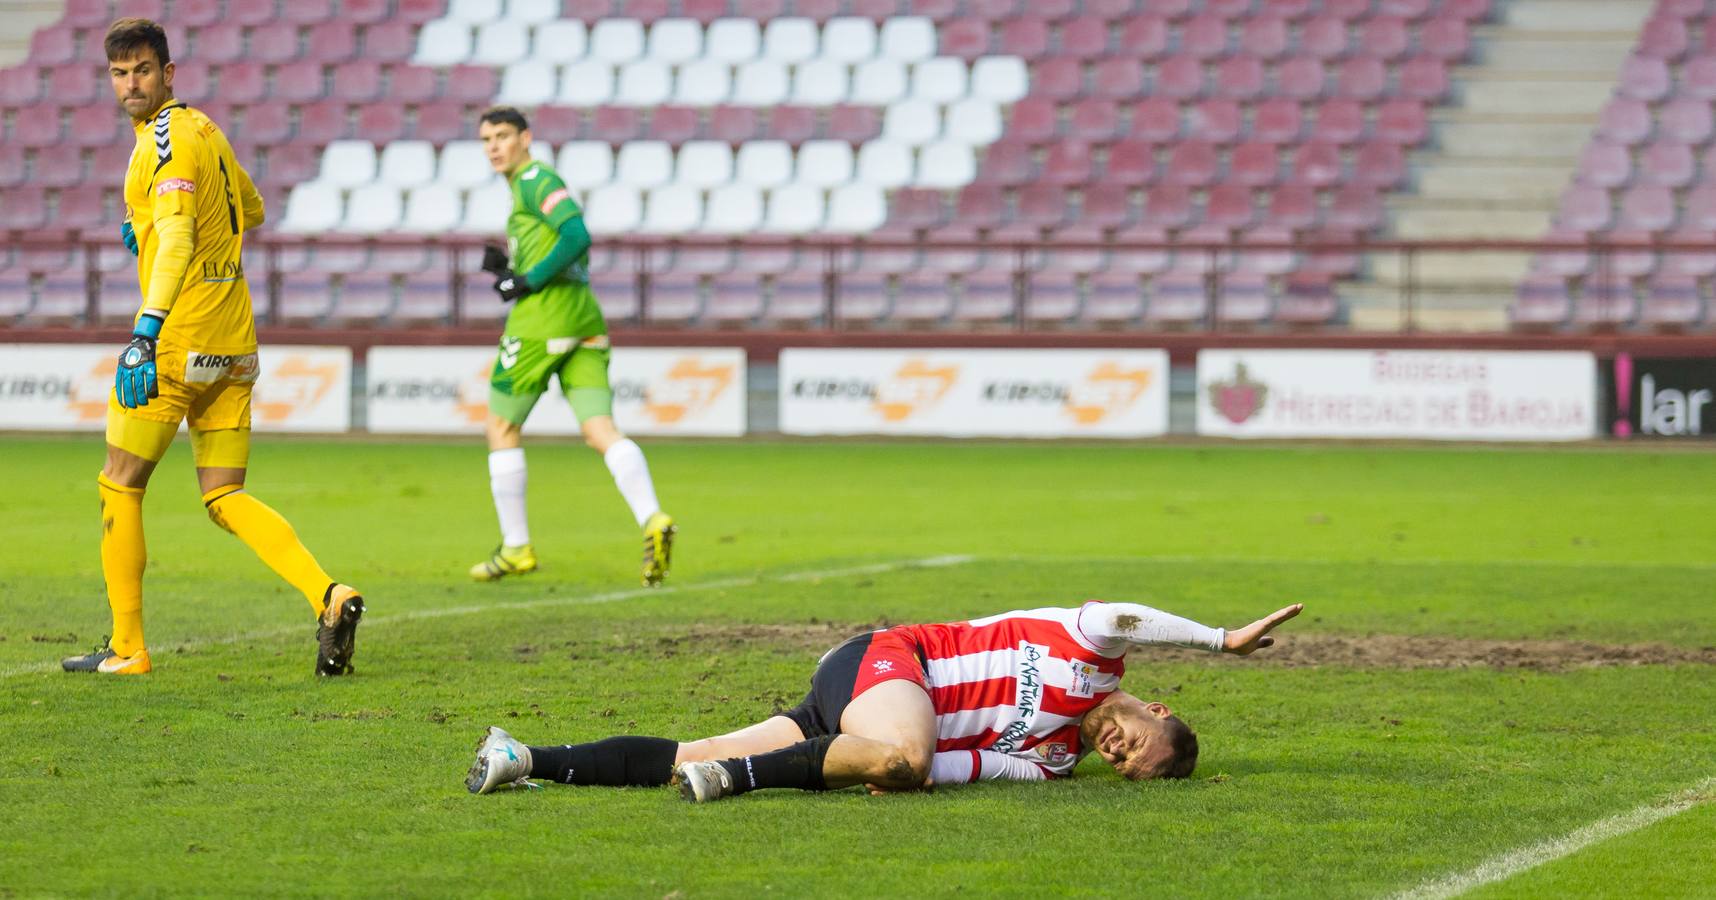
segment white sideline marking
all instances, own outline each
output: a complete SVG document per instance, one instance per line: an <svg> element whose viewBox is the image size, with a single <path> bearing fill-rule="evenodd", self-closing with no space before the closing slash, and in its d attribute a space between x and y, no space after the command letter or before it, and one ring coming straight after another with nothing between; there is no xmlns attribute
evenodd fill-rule
<svg viewBox="0 0 1716 900"><path fill-rule="evenodd" d="M1442 900L1454 897L1484 885L1497 882L1545 863L1570 855L1591 845L1627 834L1716 799L1716 777L1710 777L1669 797L1647 803L1629 811L1589 824L1564 836L1514 850L1493 858L1468 871L1427 882L1409 891L1396 895L1396 900Z"/></svg>
<svg viewBox="0 0 1716 900"><path fill-rule="evenodd" d="M1424 567L1511 567L1593 569L1631 569L1705 571L1716 571L1716 562L1675 562L1575 560L1497 560L1376 558L1356 559L1298 558L1285 557L1172 555L1113 557L1062 556L1046 554L1009 554L984 557L999 561L1039 563L1074 563L1115 564L1128 563L1195 564L1204 563L1274 565Z"/></svg>
<svg viewBox="0 0 1716 900"><path fill-rule="evenodd" d="M815 581L912 569L948 567L969 563L977 557L970 555L944 555L815 571L792 572L777 576L757 575L690 584L678 584L578 596L548 597L513 603L488 603L410 611L389 615L364 618L363 624L372 628L404 622L434 619L493 611L597 604L678 593L750 587L767 583ZM185 642L164 647L159 654L197 649L306 633L306 627L275 628L205 640ZM0 670L0 678L55 671L60 667L57 661L16 665Z"/></svg>

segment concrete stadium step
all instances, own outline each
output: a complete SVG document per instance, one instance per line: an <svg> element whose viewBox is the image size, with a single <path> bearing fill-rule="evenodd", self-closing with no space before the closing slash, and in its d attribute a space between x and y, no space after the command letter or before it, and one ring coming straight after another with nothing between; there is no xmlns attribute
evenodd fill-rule
<svg viewBox="0 0 1716 900"><path fill-rule="evenodd" d="M1513 72L1616 73L1630 53L1636 36L1633 32L1544 34L1509 28L1503 29L1478 30L1477 57L1489 71L1498 73ZM1457 78L1465 66L1454 70Z"/></svg>
<svg viewBox="0 0 1716 900"><path fill-rule="evenodd" d="M1501 5L1499 20L1504 24L1513 27L1548 32L1637 32L1654 6L1653 0L1517 0Z"/></svg>
<svg viewBox="0 0 1716 900"><path fill-rule="evenodd" d="M1523 121L1514 117L1481 117L1463 114L1432 117L1436 147L1446 158L1477 157L1538 162L1560 161L1566 174L1570 174L1584 145L1594 129L1595 117L1579 116L1570 121Z"/></svg>
<svg viewBox="0 0 1716 900"><path fill-rule="evenodd" d="M1553 203L1532 204L1526 209L1520 201L1498 201L1491 203L1457 202L1453 205L1419 197L1402 196L1390 198L1388 205L1392 214L1393 236L1405 239L1426 239L1499 238L1528 239L1540 237L1546 232L1553 209Z"/></svg>
<svg viewBox="0 0 1716 900"><path fill-rule="evenodd" d="M1468 200L1481 203L1496 201L1521 201L1534 204L1553 204L1567 184L1567 169L1561 165L1524 164L1511 160L1476 160L1433 154L1415 162L1417 193L1419 197L1451 201Z"/></svg>
<svg viewBox="0 0 1716 900"><path fill-rule="evenodd" d="M29 55L31 37L36 30L52 24L63 17L65 3L61 0L11 0L0 4L0 14L4 15L7 27L0 31L0 67L10 66L24 61Z"/></svg>
<svg viewBox="0 0 1716 900"><path fill-rule="evenodd" d="M1506 306L1511 295L1485 291L1444 291L1422 290L1415 295L1411 317L1411 327L1420 331L1485 332L1503 331L1507 329ZM1407 330L1408 322L1400 292L1393 287L1368 284L1345 284L1337 286L1337 294L1346 306L1351 327L1361 331L1397 332Z"/></svg>
<svg viewBox="0 0 1716 900"><path fill-rule="evenodd" d="M1574 79L1568 76L1490 77L1473 74L1467 76L1463 94L1462 108L1470 112L1520 116L1549 115L1589 116L1595 119L1612 92L1615 75L1595 80Z"/></svg>
<svg viewBox="0 0 1716 900"><path fill-rule="evenodd" d="M1528 269L1531 254L1525 253L1500 252L1448 252L1444 253L1421 253L1414 255L1413 285L1430 289L1470 289L1499 290L1510 294ZM1371 283L1396 288L1405 283L1400 254L1389 252L1376 252L1369 255L1368 270Z"/></svg>

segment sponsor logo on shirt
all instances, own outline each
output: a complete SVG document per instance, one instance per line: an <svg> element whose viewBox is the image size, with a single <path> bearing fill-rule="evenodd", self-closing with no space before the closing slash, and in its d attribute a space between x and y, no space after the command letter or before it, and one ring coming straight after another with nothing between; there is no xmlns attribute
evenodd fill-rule
<svg viewBox="0 0 1716 900"><path fill-rule="evenodd" d="M558 203L569 198L569 192L563 187L552 192L544 198L540 206L540 213L546 217Z"/></svg>
<svg viewBox="0 0 1716 900"><path fill-rule="evenodd" d="M195 183L187 179L179 178L170 178L159 183L156 188L156 197L162 196L170 192L179 191L194 194L196 189Z"/></svg>
<svg viewBox="0 0 1716 900"><path fill-rule="evenodd" d="M1005 753L1014 751L1028 737L1040 708L1044 683L1040 663L1050 654L1047 646L1021 641L1016 654L1017 668L1016 683L1017 687L1014 718L1001 732L991 749Z"/></svg>
<svg viewBox="0 0 1716 900"><path fill-rule="evenodd" d="M1072 673L1072 685L1067 692L1068 697L1089 698L1094 696L1093 678L1098 673L1095 666L1085 662L1074 660L1069 663Z"/></svg>

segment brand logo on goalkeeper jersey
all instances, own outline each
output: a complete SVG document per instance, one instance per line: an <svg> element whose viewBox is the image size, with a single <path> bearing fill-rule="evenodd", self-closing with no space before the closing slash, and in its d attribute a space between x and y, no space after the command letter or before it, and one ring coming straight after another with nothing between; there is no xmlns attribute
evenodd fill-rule
<svg viewBox="0 0 1716 900"><path fill-rule="evenodd" d="M956 365L933 366L922 359L912 359L904 363L892 377L877 385L873 405L885 421L898 422L909 418L920 411L939 402L959 379L960 367Z"/></svg>
<svg viewBox="0 0 1716 900"><path fill-rule="evenodd" d="M1209 401L1213 410L1231 423L1242 424L1262 409L1267 400L1268 388L1265 383L1250 379L1245 363L1236 363L1235 372L1231 379L1212 381L1209 386Z"/></svg>
<svg viewBox="0 0 1716 900"><path fill-rule="evenodd" d="M194 194L196 189L195 183L187 179L179 178L170 178L157 183L155 194L159 197L171 192L181 192Z"/></svg>

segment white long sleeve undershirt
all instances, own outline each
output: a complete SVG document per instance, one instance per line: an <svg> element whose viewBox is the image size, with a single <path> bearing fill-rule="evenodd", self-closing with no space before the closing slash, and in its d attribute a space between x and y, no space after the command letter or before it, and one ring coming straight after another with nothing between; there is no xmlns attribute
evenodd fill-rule
<svg viewBox="0 0 1716 900"><path fill-rule="evenodd" d="M1139 604L1122 602L1097 602L1087 604L1080 610L1078 624L1080 632L1106 655L1112 651L1123 650L1128 646L1178 646L1221 653L1225 642L1225 629L1206 626L1194 621Z"/></svg>

